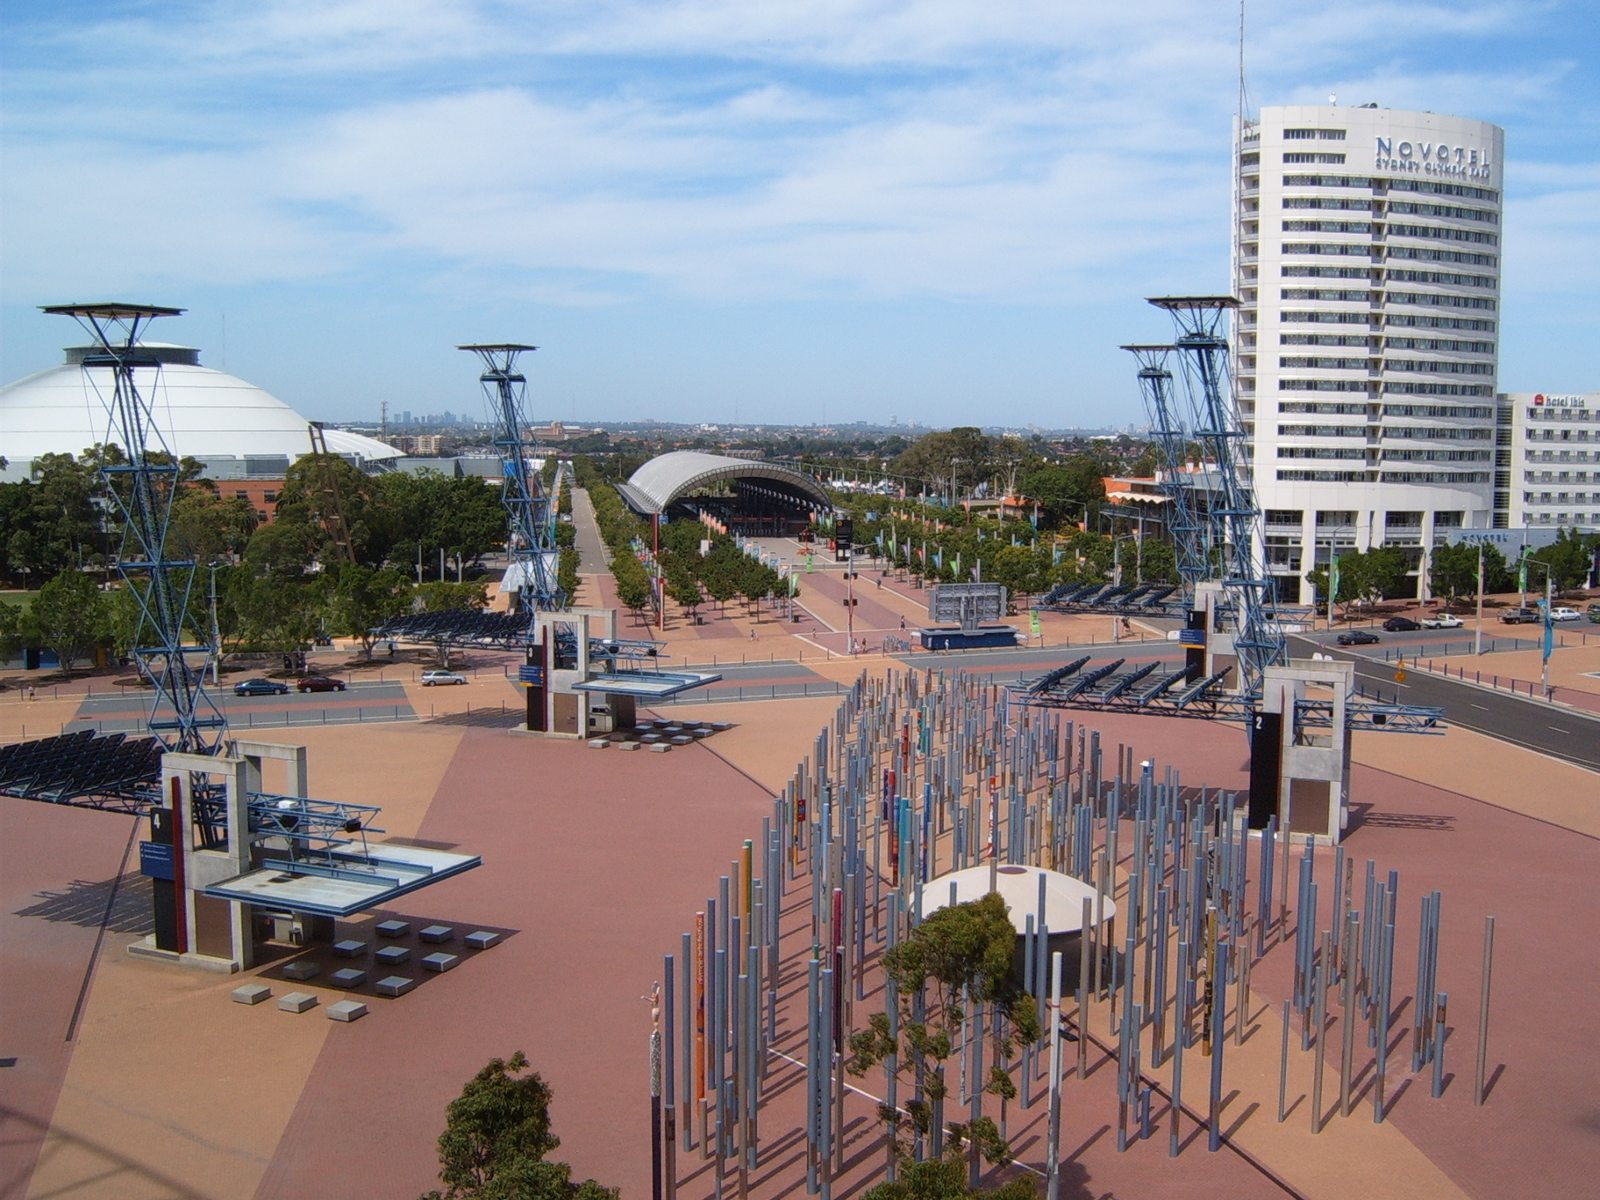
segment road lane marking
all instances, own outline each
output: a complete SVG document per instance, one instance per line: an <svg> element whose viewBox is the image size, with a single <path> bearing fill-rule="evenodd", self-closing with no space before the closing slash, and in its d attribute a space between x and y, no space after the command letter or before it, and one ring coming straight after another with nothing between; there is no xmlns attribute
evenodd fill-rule
<svg viewBox="0 0 1600 1200"><path fill-rule="evenodd" d="M1546 727L1550 729L1570 736L1571 731L1560 727L1550 726Z"/></svg>

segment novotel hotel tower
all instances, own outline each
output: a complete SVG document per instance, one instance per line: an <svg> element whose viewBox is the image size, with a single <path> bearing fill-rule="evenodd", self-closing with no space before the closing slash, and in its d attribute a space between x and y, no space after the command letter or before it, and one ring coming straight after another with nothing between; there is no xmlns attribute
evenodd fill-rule
<svg viewBox="0 0 1600 1200"><path fill-rule="evenodd" d="M1270 107L1240 129L1235 178L1234 287L1242 303L1236 333L1236 389L1263 524L1266 558L1282 601L1308 603L1314 598L1305 576L1335 554L1389 545L1405 551L1424 597L1430 550L1457 529L1491 528L1494 510L1503 130L1485 122L1429 113L1331 105Z"/></svg>

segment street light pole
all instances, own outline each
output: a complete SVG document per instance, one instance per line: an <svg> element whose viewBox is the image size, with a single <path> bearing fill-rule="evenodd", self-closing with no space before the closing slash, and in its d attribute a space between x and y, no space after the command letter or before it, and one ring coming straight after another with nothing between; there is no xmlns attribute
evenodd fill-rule
<svg viewBox="0 0 1600 1200"><path fill-rule="evenodd" d="M1482 628L1484 596L1484 569L1485 554L1484 545L1481 541L1478 546L1476 615L1475 656L1481 656L1483 652L1482 637L1483 633Z"/></svg>

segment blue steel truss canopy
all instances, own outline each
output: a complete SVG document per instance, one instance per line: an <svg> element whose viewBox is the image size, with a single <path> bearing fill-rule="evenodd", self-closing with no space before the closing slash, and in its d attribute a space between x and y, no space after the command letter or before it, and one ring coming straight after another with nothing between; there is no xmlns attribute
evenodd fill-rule
<svg viewBox="0 0 1600 1200"><path fill-rule="evenodd" d="M672 504L703 488L723 482L758 481L807 508L831 510L834 505L823 485L812 476L791 466L695 451L674 451L655 457L641 466L619 490L630 506L642 516L665 513Z"/></svg>

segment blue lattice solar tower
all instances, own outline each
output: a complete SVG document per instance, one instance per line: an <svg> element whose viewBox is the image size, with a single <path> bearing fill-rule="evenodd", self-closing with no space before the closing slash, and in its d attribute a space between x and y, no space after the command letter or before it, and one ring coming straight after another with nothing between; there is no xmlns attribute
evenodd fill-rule
<svg viewBox="0 0 1600 1200"><path fill-rule="evenodd" d="M507 578L514 581L521 611L528 613L564 609L567 598L557 582L557 547L554 511L529 460L534 447L525 435L524 401L527 381L515 366L520 353L538 348L522 344L480 344L457 347L477 354L485 367L480 379L496 419L497 431L494 443L503 461L502 499L508 518L507 550L510 561Z"/></svg>
<svg viewBox="0 0 1600 1200"><path fill-rule="evenodd" d="M195 562L168 554L172 506L178 490L179 459L162 436L153 411L160 384L160 363L140 349L140 333L156 317L181 315L182 309L147 305L108 303L44 306L43 312L73 317L94 339L82 365L87 388L96 395L106 414L105 446L119 446L126 461L112 462L104 455L99 470L122 530L117 569L140 610L132 653L140 672L155 688L148 724L152 733L170 750L207 754L217 753L227 722L204 688L204 678L216 647L184 640L195 631L189 620L190 604L198 574ZM141 391L140 377L149 381ZM109 393L103 373L109 373Z"/></svg>
<svg viewBox="0 0 1600 1200"><path fill-rule="evenodd" d="M1257 560L1259 513L1246 478L1240 446L1247 436L1236 417L1231 395L1228 340L1224 329L1229 315L1240 304L1234 297L1151 297L1148 302L1171 313L1177 329L1176 347L1181 351L1186 383L1196 415L1194 437L1214 465L1216 484L1209 516L1221 535L1214 540L1223 549L1225 570L1222 584L1233 606L1236 624L1235 643L1244 695L1259 696L1265 668L1286 660L1286 643L1280 627L1265 611L1270 584Z"/></svg>
<svg viewBox="0 0 1600 1200"><path fill-rule="evenodd" d="M1175 348L1169 345L1127 345L1120 347L1134 354L1139 366L1138 378L1164 469L1163 490L1172 501L1173 511L1170 528L1174 544L1177 569L1183 582L1185 601L1192 605L1196 584L1208 575L1208 540L1193 486L1185 471L1185 457L1190 435L1175 407L1172 389L1173 376L1167 365L1168 358Z"/></svg>

